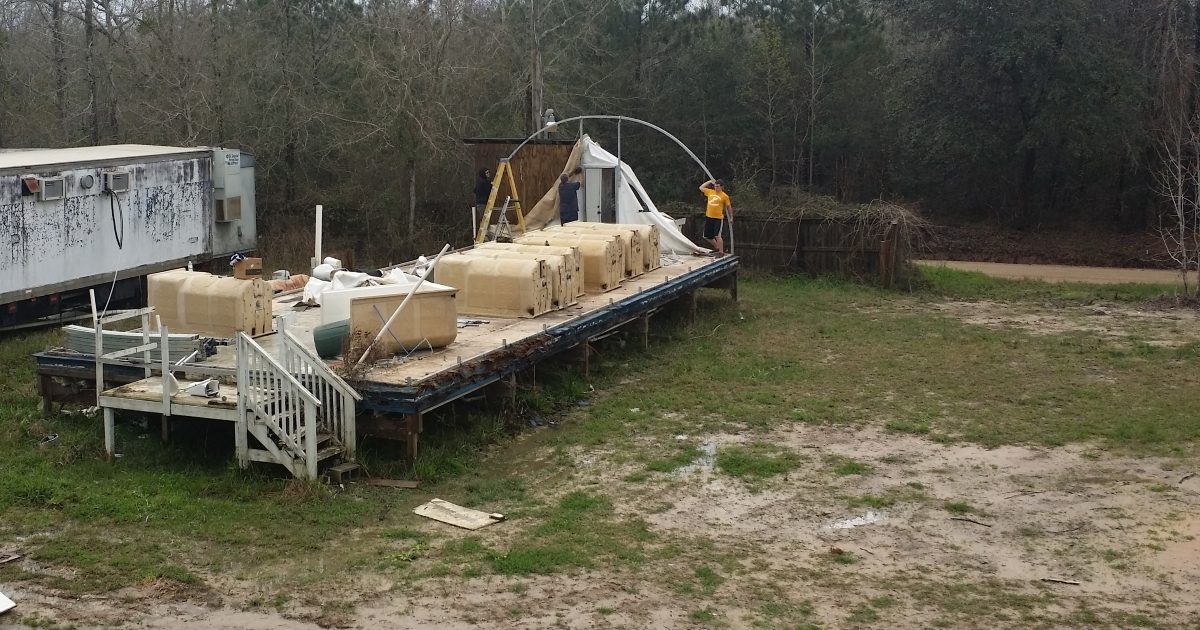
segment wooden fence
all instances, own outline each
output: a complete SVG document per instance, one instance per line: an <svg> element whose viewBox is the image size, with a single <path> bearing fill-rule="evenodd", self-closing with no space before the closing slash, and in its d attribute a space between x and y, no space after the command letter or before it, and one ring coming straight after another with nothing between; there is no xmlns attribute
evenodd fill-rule
<svg viewBox="0 0 1200 630"><path fill-rule="evenodd" d="M907 266L908 247L898 242L899 232L895 221L865 230L846 221L818 217L788 218L756 216L743 213L738 215L734 226L735 252L748 268L777 272L802 272L816 275L831 274L866 279L877 279L885 286L890 286ZM697 214L689 217L684 230L698 243L703 243L703 214Z"/></svg>

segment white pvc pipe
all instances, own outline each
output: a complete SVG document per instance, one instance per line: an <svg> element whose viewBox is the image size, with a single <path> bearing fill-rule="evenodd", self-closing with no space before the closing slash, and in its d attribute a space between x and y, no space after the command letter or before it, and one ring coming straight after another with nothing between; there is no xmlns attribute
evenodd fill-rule
<svg viewBox="0 0 1200 630"><path fill-rule="evenodd" d="M391 326L412 298L418 291L427 277L429 276L445 253L450 250L450 245L446 244L435 258L426 269L424 274L420 278L386 322L380 331L364 351L356 363L356 367L362 364L370 353L374 346L385 334L389 332Z"/></svg>
<svg viewBox="0 0 1200 630"><path fill-rule="evenodd" d="M315 222L314 261L313 265L321 264L322 259L322 238L323 216L323 205L316 205Z"/></svg>

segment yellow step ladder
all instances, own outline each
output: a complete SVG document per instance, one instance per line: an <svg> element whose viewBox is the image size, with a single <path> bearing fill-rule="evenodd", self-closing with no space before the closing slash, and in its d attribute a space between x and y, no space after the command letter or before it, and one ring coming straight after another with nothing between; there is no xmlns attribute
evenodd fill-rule
<svg viewBox="0 0 1200 630"><path fill-rule="evenodd" d="M475 239L475 243L482 243L486 241L493 211L496 205L502 183L507 183L511 192L506 198L497 227L496 233L499 237L502 231L508 232L507 210L510 206L514 210L517 221L517 227L521 234L525 233L525 225L521 203L519 198L511 164L508 159L502 159L493 180L490 194L481 219Z"/></svg>

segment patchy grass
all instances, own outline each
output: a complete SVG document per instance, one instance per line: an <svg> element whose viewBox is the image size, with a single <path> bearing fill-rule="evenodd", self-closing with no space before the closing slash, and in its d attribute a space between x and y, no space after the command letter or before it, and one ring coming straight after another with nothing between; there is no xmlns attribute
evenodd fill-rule
<svg viewBox="0 0 1200 630"><path fill-rule="evenodd" d="M1074 303L1090 303L1098 301L1129 302L1142 302L1164 295L1173 295L1177 290L1176 285L1135 283L1117 284L1053 283L1029 280L1013 280L993 278L979 272L958 270L942 267L918 265L917 291L921 294L936 298L946 297L961 300L986 300Z"/></svg>
<svg viewBox="0 0 1200 630"><path fill-rule="evenodd" d="M565 496L554 506L541 511L538 515L540 523L524 533L505 550L487 550L486 555L493 570L503 575L551 574L567 568L591 568L600 560L637 566L644 561L643 546L653 538L644 522L637 520L618 520L614 518L612 500L605 496L577 491Z"/></svg>
<svg viewBox="0 0 1200 630"><path fill-rule="evenodd" d="M834 474L840 476L869 475L873 470L871 466L846 457L838 456L827 456L826 462Z"/></svg>
<svg viewBox="0 0 1200 630"><path fill-rule="evenodd" d="M881 496L865 495L858 497L850 497L847 501L848 506L852 508L863 507L868 507L878 509L890 507L896 504L896 498L891 496Z"/></svg>
<svg viewBox="0 0 1200 630"><path fill-rule="evenodd" d="M709 566L701 566L695 570L695 575L700 584L701 589L704 594L709 595L713 594L720 585L725 582L725 579Z"/></svg>
<svg viewBox="0 0 1200 630"><path fill-rule="evenodd" d="M732 476L750 480L760 480L789 472L799 466L801 461L798 455L784 448L766 444L755 444L746 447L736 446L720 449L716 456L716 465L723 472Z"/></svg>
<svg viewBox="0 0 1200 630"><path fill-rule="evenodd" d="M0 582L36 581L71 595L102 593L160 578L199 587L208 575L227 577L260 570L291 571L312 585L362 566L384 566L402 585L429 576L554 574L578 569L613 568L637 576L673 542L653 536L646 524L591 486L576 463L597 452L624 458L626 490L647 497L672 480L650 473L676 470L696 458L695 446L675 441L675 434L736 433L749 444L719 449L718 470L751 483L787 474L805 462L799 454L766 444L766 432L830 425L882 428L904 439L1046 445L1088 442L1095 453L1194 455L1200 428L1194 420L1195 393L1200 387L1200 344L1169 348L1080 334L1034 335L971 325L925 308L930 300L983 298L1061 304L1140 299L1151 290L1009 283L942 273L908 296L829 279L742 278L742 303L732 307L721 294L705 294L696 326L670 326L652 356L606 349L592 364L593 394L570 372L522 398L524 409L543 415L569 405L561 421L530 439L551 453L533 476L518 445L504 445L497 457L480 457L484 448L510 439L504 417L472 411L447 412L428 423L416 465L401 463L399 447L368 440L362 450L373 475L420 477L424 486L416 493L349 485L345 491L289 483L275 469L236 470L228 428L216 423L179 423L171 444L161 445L152 426L125 421L117 425L121 460L105 461L98 420L63 414L39 418L31 353L56 343L56 333L11 335L0 347L0 547L16 545L45 572L28 572L11 563L0 567ZM914 583L896 588L902 600L960 627L1001 614L1017 619L1054 598L1005 586ZM435 495L510 515L503 528L462 536L444 533L410 515L411 507ZM727 593L745 579L721 560L691 556L680 573L698 593ZM803 627L812 607L771 594L751 604L769 627ZM895 489L842 498L852 507L885 508L924 496ZM826 478L872 474L868 462L815 457ZM838 613L886 616L888 607L861 594ZM860 558L845 551L816 563L824 573L850 574L831 564L855 564ZM944 502L949 514L981 513L963 501ZM650 511L671 504L653 496ZM538 369L542 379L560 371Z"/></svg>
<svg viewBox="0 0 1200 630"><path fill-rule="evenodd" d="M965 502L959 501L947 501L943 503L943 508L948 512L955 515L965 515L969 514L986 515L986 513L976 508Z"/></svg>
<svg viewBox="0 0 1200 630"><path fill-rule="evenodd" d="M742 281L743 303L731 309L722 297L710 297L716 308L704 308L694 331L670 330L675 339L657 346L653 360L636 361L623 357L597 361L599 395L575 415L579 424L556 435L561 444L592 446L615 444L633 431L661 438L710 432L763 432L788 424L857 426L872 425L910 435L926 435L940 442L968 441L987 446L1018 443L1053 445L1090 441L1136 453L1181 454L1193 451L1200 429L1190 416L1191 393L1200 388L1200 345L1192 344L1173 349L1144 346L1133 352L1124 341L1087 334L1032 335L1022 330L997 330L970 324L923 306L943 298L938 285L926 286L911 297L832 279L749 278ZM1113 288L1096 288L1084 294L1055 284L1015 283L1005 288L1015 300L1023 295L1042 303L1079 304L1112 297ZM712 390L715 370L719 371L722 395L697 395ZM987 297L983 292L947 291L956 298ZM1149 293L1142 288L1116 296L1132 299ZM1164 368L1178 378L1162 379ZM641 412L630 412L632 399Z"/></svg>
<svg viewBox="0 0 1200 630"><path fill-rule="evenodd" d="M690 445L681 446L674 455L666 458L654 459L647 463L646 470L654 472L671 472L688 465L697 459L701 455L701 451L694 445Z"/></svg>

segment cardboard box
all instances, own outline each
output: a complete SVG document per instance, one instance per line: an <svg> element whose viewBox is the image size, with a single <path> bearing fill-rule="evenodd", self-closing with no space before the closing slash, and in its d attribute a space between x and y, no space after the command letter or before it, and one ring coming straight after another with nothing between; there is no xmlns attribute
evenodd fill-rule
<svg viewBox="0 0 1200 630"><path fill-rule="evenodd" d="M245 258L233 265L233 271L234 277L240 279L256 278L261 278L262 274L262 258Z"/></svg>

